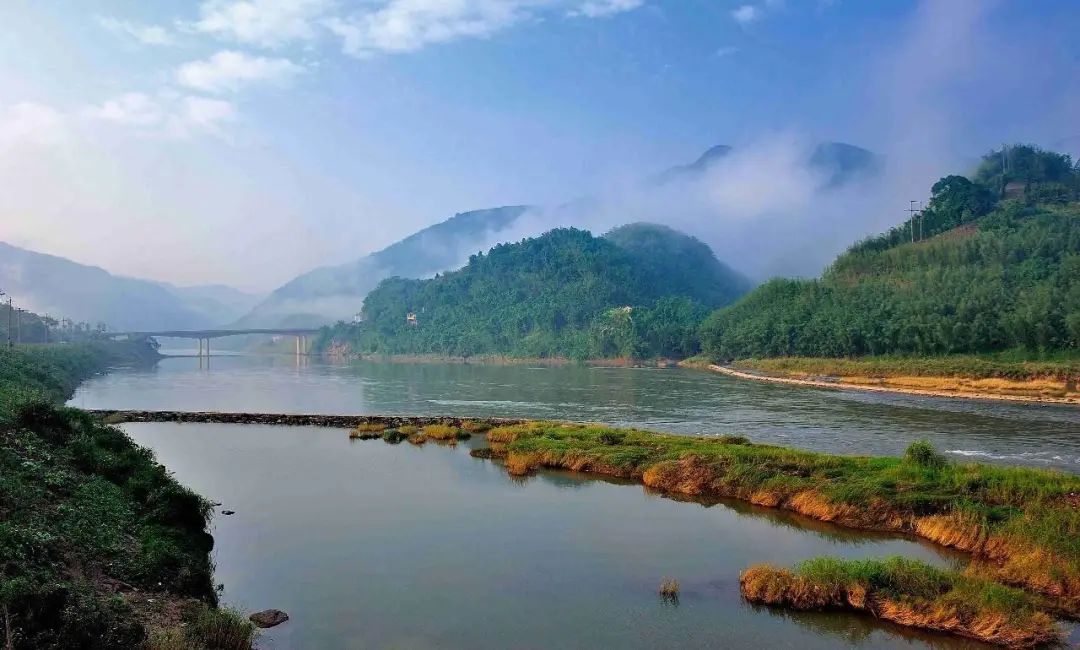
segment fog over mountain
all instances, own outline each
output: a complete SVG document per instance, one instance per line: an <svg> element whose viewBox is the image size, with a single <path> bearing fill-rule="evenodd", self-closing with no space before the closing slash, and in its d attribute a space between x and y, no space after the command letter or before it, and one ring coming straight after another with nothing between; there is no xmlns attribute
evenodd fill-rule
<svg viewBox="0 0 1080 650"><path fill-rule="evenodd" d="M674 226L702 239L715 249L720 259L758 280L779 273L814 275L839 251L833 247L789 261L782 247L792 242L792 237L763 237L759 230L746 227L746 219L775 219L798 213L801 219L814 201L876 180L884 162L880 156L854 145L833 142L807 146L800 142L765 140L742 149L716 144L690 164L677 165L622 189L602 191L595 196L550 208L515 206L465 212L423 230L387 248L344 265L317 268L281 286L236 324L244 326L314 326L352 317L362 307L364 296L386 277L422 278L462 266L469 255L498 244L540 234L560 225L585 228L598 233L634 221L650 221ZM763 213L752 195L712 196L732 183L748 185L745 191L762 194L756 200L776 200L762 182L767 177L770 183L786 185L791 203ZM836 239L846 243L868 232L850 221L832 222L840 227ZM755 260L745 257L749 249L755 250ZM778 257L792 263L775 264Z"/></svg>
<svg viewBox="0 0 1080 650"><path fill-rule="evenodd" d="M112 329L135 330L170 328L179 329L222 326L247 311L259 297L222 285L179 287L169 284L114 275L99 267L85 265L60 257L38 253L0 242L0 289L11 296L15 304L40 314L96 324L103 321Z"/></svg>

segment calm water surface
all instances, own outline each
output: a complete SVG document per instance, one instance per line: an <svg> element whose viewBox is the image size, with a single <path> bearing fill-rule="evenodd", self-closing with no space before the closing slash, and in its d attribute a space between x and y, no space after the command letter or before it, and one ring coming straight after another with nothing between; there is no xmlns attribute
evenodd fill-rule
<svg viewBox="0 0 1080 650"><path fill-rule="evenodd" d="M356 363L334 365L313 359L299 365L291 357L214 357L208 365L193 358L171 358L147 369L118 371L90 380L79 389L71 403L82 407L363 414L434 414L549 418L628 425L686 434L738 433L760 441L838 453L898 454L914 439L925 438L960 459L1021 464L1080 472L1080 407L927 398L783 386L734 379L701 371L670 369L533 368L521 366Z"/></svg>
<svg viewBox="0 0 1080 650"><path fill-rule="evenodd" d="M788 563L822 554L857 558L901 554L952 567L960 558L915 541L864 535L798 517L740 504L706 506L660 498L637 486L588 479L567 473L542 473L524 480L510 478L498 463L470 458L466 444L452 448L349 441L343 430L258 426L155 423L125 425L134 439L153 448L180 480L237 513L215 519L217 579L225 585L225 601L251 611L275 606L290 613L291 621L266 633L263 648L484 648L836 648L982 647L971 642L915 633L865 617L841 614L792 615L750 606L738 597L738 572L754 562ZM662 601L655 592L663 577L679 578L683 592L677 606Z"/></svg>
<svg viewBox="0 0 1080 650"><path fill-rule="evenodd" d="M453 448L349 441L341 429L133 422L125 427L137 441L154 449L179 480L237 514L215 518L217 579L225 585L224 600L250 611L272 607L288 610L293 620L266 633L263 648L691 648L980 647L972 642L922 634L850 614L795 614L751 607L739 598L737 574L756 561L789 565L812 556L877 557L898 554L956 567L963 558L913 540L864 534L740 503L699 504L665 499L636 486L548 471L524 480L510 478L498 463L470 458L467 443ZM81 407L288 412L486 415L600 421L694 435L740 432L754 439L844 453L899 453L913 438L930 438L939 448L1001 462L1018 462L1080 471L1080 419L1073 409L883 396L767 385L688 370L544 368L494 366L301 363L289 358L233 357L212 358L209 367L192 358L167 359L152 368L120 370L88 381L71 401ZM661 601L655 591L665 576L681 580L683 594L677 606Z"/></svg>

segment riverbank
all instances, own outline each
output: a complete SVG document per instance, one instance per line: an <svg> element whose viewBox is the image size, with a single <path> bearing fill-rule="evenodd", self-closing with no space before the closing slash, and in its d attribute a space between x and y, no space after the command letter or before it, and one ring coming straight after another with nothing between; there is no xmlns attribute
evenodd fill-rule
<svg viewBox="0 0 1080 650"><path fill-rule="evenodd" d="M790 510L812 518L860 529L908 534L971 553L979 561L980 571L997 580L1048 597L1063 611L1080 616L1080 477L1040 470L949 463L925 443L913 443L905 458L836 456L752 443L741 437L693 438L628 429L549 422L536 422L493 429L486 434L491 448L477 451L478 455L502 459L511 474L523 475L540 468L566 469L640 481L648 487L676 495L738 498L758 505Z"/></svg>
<svg viewBox="0 0 1080 650"><path fill-rule="evenodd" d="M824 557L804 561L791 570L764 565L750 567L740 575L740 591L747 600L753 603L807 611L833 609L861 612L905 626L954 634L1013 648L1031 648L1060 643L1062 636L1052 617L1040 609L1040 604L1027 594L986 580L936 568L921 562L895 557L882 560L842 560Z"/></svg>
<svg viewBox="0 0 1080 650"><path fill-rule="evenodd" d="M214 540L207 531L212 505L175 481L147 450L135 445L123 432L80 410L60 406L80 381L115 366L154 359L157 353L144 342L103 342L26 347L0 350L0 612L0 645L7 648L76 647L89 649L136 648L202 648L208 645L206 634L227 634L238 643L232 648L250 647L253 626L235 614L217 608L210 555Z"/></svg>
<svg viewBox="0 0 1080 650"><path fill-rule="evenodd" d="M738 360L727 366L700 362L684 364L743 379L809 387L886 392L924 396L1080 405L1078 382L1080 375L1080 361L1012 361L970 356L931 358L876 357L855 359L840 359L792 357Z"/></svg>

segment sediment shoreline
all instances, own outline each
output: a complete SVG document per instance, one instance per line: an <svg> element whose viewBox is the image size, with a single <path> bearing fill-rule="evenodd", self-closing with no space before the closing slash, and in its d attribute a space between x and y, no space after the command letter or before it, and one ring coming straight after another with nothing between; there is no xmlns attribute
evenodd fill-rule
<svg viewBox="0 0 1080 650"><path fill-rule="evenodd" d="M1073 397L1059 397L1040 395L1018 395L973 391L969 392L922 389L845 381L843 377L823 379L810 379L769 375L743 371L727 366L709 364L705 367L710 371L737 378L771 383L838 390L853 390L932 397L1048 404L1080 405L1080 399ZM883 377L882 382L888 380Z"/></svg>

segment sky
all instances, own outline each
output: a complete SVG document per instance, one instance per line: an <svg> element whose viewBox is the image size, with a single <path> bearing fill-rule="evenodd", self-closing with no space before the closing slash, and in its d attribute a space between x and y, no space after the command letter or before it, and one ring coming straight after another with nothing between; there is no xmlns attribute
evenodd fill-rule
<svg viewBox="0 0 1080 650"><path fill-rule="evenodd" d="M900 198L924 190L938 176L965 169L980 154L1005 142L1030 142L1075 152L1080 144L1080 4L1072 0L873 0L222 0L69 2L7 2L0 12L0 240L133 276L184 284L225 283L264 292L313 267L350 261L461 211L510 204L555 205L586 196L619 196L606 202L631 216L682 224L711 243L724 240L724 219L682 218L678 197L644 199L619 189L724 142L744 151L784 151L781 142L849 141L887 157L894 190L832 204L862 235L900 220ZM787 172L750 157L756 167L736 169L711 197L738 205L787 190L801 199L782 206L793 218L813 212L813 197L769 178Z"/></svg>

